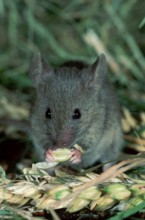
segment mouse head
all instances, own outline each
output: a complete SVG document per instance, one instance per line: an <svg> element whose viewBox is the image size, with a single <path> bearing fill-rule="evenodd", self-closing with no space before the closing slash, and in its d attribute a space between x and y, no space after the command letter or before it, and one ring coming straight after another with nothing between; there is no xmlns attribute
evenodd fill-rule
<svg viewBox="0 0 145 220"><path fill-rule="evenodd" d="M30 76L34 87L36 91L36 101L33 107L31 116L31 120L32 130L33 136L40 146L45 150L49 148L56 149L54 148L68 147L72 147L75 143L79 143L84 136L91 128L91 124L96 120L100 121L103 114L101 101L101 97L100 95L106 78L107 66L105 56L102 54L93 64L89 66L85 66L81 69L76 66L71 67L65 66L57 68L53 68L48 65L42 58L40 52L33 58L30 70Z"/></svg>

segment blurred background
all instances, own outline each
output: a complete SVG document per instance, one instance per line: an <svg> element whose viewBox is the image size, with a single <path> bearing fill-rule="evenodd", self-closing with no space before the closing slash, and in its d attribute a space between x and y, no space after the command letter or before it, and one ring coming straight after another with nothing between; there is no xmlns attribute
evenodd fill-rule
<svg viewBox="0 0 145 220"><path fill-rule="evenodd" d="M11 1L7 0L0 0L0 118L1 122L0 129L0 163L4 166L6 170L12 168L20 158L30 157L27 148L32 149L29 135L25 135L25 127L23 123L14 124L14 127L9 125L14 123L11 120L25 121L29 120L29 112L33 97L33 92L30 80L28 75L30 63L33 55L40 50L44 57L52 66L58 66L64 62L70 60L81 60L91 64L100 53L105 53L108 62L109 76L116 88L124 114L125 120L123 121L124 131L128 134L132 134L130 141L138 139L144 141L145 133L145 1L141 0L67 0L60 1L58 0L15 0ZM140 145L145 147L145 143L143 141ZM138 144L137 143L128 144L134 146ZM128 124L124 123L128 120Z"/></svg>

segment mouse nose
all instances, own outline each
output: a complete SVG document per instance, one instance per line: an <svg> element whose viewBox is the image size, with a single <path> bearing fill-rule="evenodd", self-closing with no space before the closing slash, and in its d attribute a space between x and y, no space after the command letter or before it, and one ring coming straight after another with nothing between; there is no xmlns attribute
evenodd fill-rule
<svg viewBox="0 0 145 220"><path fill-rule="evenodd" d="M67 129L62 129L61 133L60 131L58 132L53 133L51 137L52 141L52 145L57 148L63 148L69 146L71 142L72 132L70 128L65 128Z"/></svg>
<svg viewBox="0 0 145 220"><path fill-rule="evenodd" d="M54 140L52 141L53 149L62 148L63 148L67 147L67 143L65 141L59 140Z"/></svg>

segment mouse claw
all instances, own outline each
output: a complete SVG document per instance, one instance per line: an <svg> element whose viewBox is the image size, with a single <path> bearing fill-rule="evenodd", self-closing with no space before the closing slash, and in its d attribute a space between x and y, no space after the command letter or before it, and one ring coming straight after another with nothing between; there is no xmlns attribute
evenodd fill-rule
<svg viewBox="0 0 145 220"><path fill-rule="evenodd" d="M53 156L53 150L47 150L45 154L45 160L48 162L54 162L55 160L55 158Z"/></svg>
<svg viewBox="0 0 145 220"><path fill-rule="evenodd" d="M81 160L81 152L77 149L72 149L71 152L71 157L70 161L74 164L76 164L80 162Z"/></svg>

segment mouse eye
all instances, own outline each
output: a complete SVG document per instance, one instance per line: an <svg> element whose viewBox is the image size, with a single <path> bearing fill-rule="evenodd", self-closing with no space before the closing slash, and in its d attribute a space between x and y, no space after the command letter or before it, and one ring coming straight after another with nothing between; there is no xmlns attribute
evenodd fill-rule
<svg viewBox="0 0 145 220"><path fill-rule="evenodd" d="M80 110L79 109L75 109L72 117L74 119L79 119L81 116Z"/></svg>
<svg viewBox="0 0 145 220"><path fill-rule="evenodd" d="M49 118L50 120L51 116L51 112L50 108L48 108L45 114L46 118Z"/></svg>

